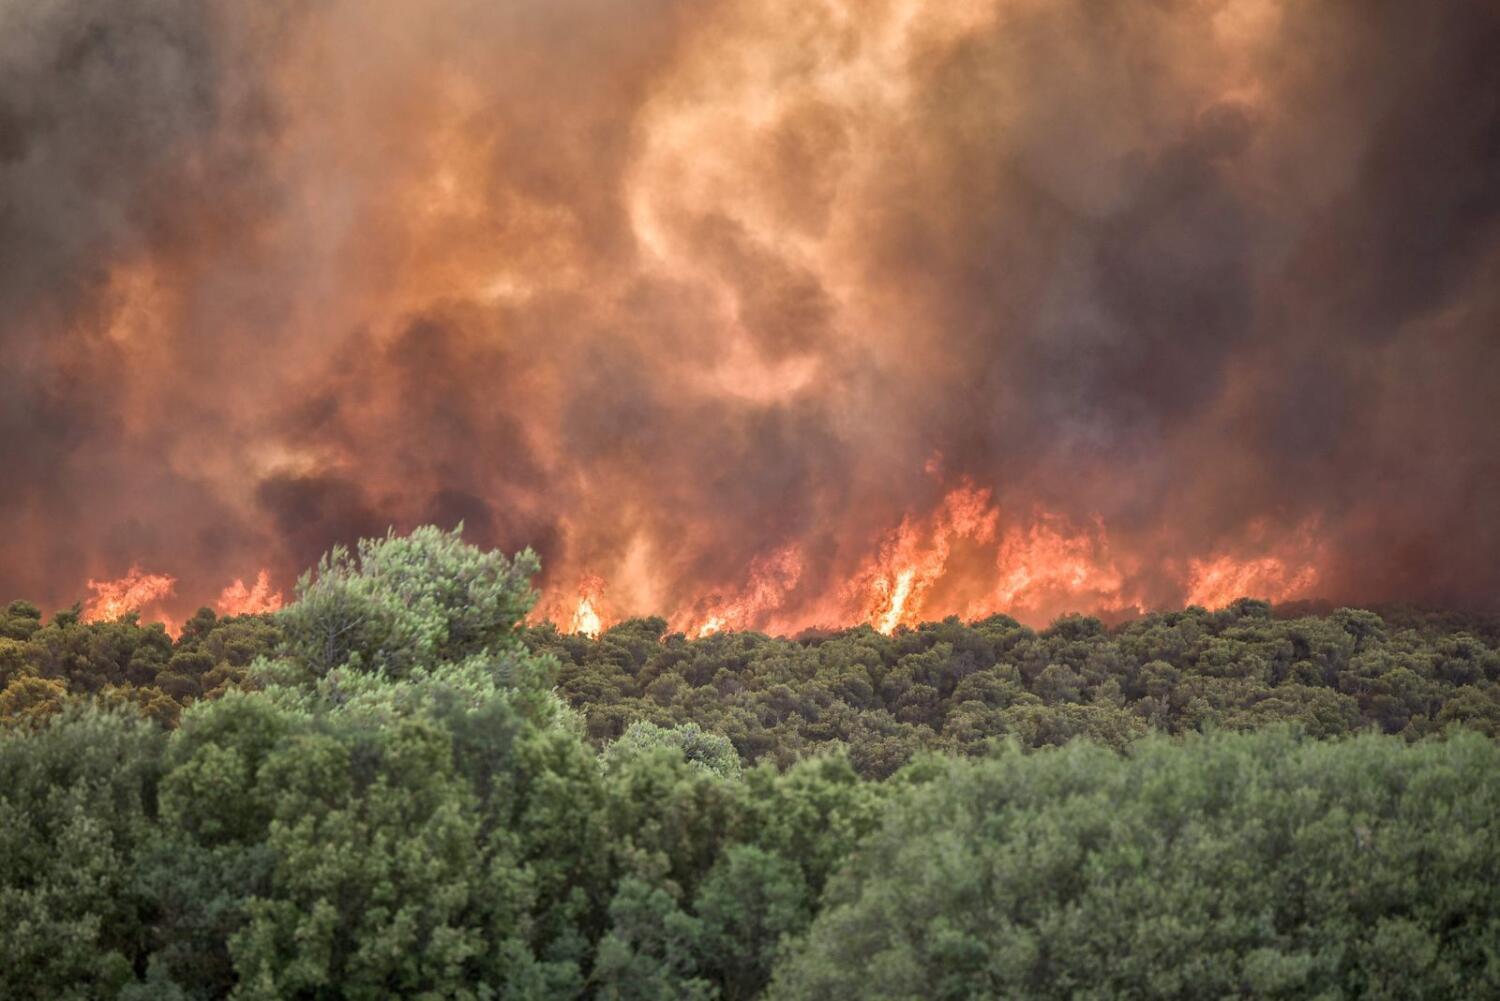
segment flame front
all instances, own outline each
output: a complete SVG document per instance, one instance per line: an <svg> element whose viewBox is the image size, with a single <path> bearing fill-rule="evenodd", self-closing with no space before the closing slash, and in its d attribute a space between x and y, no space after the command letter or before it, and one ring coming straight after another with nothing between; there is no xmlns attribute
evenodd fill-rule
<svg viewBox="0 0 1500 1001"><path fill-rule="evenodd" d="M279 610L283 604L283 595L272 588L269 570L261 569L258 573L253 586L247 588L242 579L237 578L221 592L216 604L219 613L224 616L271 613Z"/></svg>
<svg viewBox="0 0 1500 1001"><path fill-rule="evenodd" d="M757 558L750 567L748 584L737 596L729 597L715 595L706 600L708 611L679 617L674 623L674 627L701 638L720 631L764 627L784 605L802 577L802 560L800 552L794 547L785 547L765 557Z"/></svg>
<svg viewBox="0 0 1500 1001"><path fill-rule="evenodd" d="M83 606L81 619L86 622L101 622L112 621L131 613L138 613L152 608L171 596L175 591L177 579L171 575L144 572L138 565L132 565L126 575L118 579L102 581L91 579L86 584L95 594Z"/></svg>
<svg viewBox="0 0 1500 1001"><path fill-rule="evenodd" d="M1191 561L1186 603L1213 609L1222 608L1240 597L1253 597L1275 602L1310 597L1318 581L1317 567L1311 564L1290 565L1283 559L1272 556L1243 560L1226 555L1208 559Z"/></svg>
<svg viewBox="0 0 1500 1001"><path fill-rule="evenodd" d="M885 634L919 622L955 614L971 620L1002 612L1037 626L1069 611L1124 616L1139 614L1156 604L1194 604L1218 609L1243 596L1282 601L1313 596L1321 547L1313 524L1290 533L1281 555L1235 555L1224 553L1189 559L1184 570L1143 566L1114 553L1103 519L1096 516L1079 526L1062 514L1039 509L1007 519L989 491L967 480L945 493L933 513L926 517L908 514L878 542L856 572L829 595L799 596L804 556L797 547L784 547L752 562L747 584L735 593L716 592L670 622L673 629L701 638L724 630L757 629L790 633L809 628L837 628L864 623ZM606 584L601 576L586 576L567 630L596 637L605 627L597 611ZM1152 601L1143 582L1166 575L1177 598ZM1257 523L1246 545L1268 546L1266 526Z"/></svg>
<svg viewBox="0 0 1500 1001"><path fill-rule="evenodd" d="M864 623L885 634L923 621L956 615L972 620L1000 612L1037 626L1067 612L1136 615L1154 606L1143 582L1165 576L1174 583L1176 598L1154 604L1186 604L1218 609L1243 596L1285 601L1314 596L1323 548L1314 522L1291 531L1275 553L1264 552L1271 543L1265 523L1254 524L1245 544L1260 553L1216 553L1188 559L1179 569L1148 567L1116 555L1101 517L1077 524L1060 513L1037 509L1007 518L989 491L964 478L926 517L911 513L872 544L873 550L843 582L823 593L802 594L806 557L799 546L788 545L753 560L742 587L716 589L669 620L670 629L701 638L723 631L752 629L789 633L811 628L839 628ZM84 607L85 621L109 621L130 612L152 612L175 633L175 622L160 606L176 592L177 578L133 568L117 581L88 581L95 595ZM571 592L544 594L534 619L556 619L564 631L596 638L623 616L606 598L608 583L602 575L585 572ZM269 570L261 569L250 587L239 577L221 591L215 606L225 616L272 613L283 606L283 595L273 588ZM650 591L650 581L626 578L627 591Z"/></svg>
<svg viewBox="0 0 1500 1001"><path fill-rule="evenodd" d="M605 624L601 613L605 584L602 578L595 575L586 575L579 584L577 601L566 631L595 638L604 630Z"/></svg>

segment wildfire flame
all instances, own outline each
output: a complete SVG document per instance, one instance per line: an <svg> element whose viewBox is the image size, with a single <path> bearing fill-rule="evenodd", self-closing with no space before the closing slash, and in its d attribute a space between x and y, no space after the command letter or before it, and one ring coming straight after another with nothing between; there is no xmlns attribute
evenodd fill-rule
<svg viewBox="0 0 1500 1001"><path fill-rule="evenodd" d="M85 603L81 616L83 622L102 622L113 621L133 612L140 612L174 594L177 581L175 577L165 574L146 573L137 565L132 565L126 575L118 579L101 581L89 579L86 585L96 594Z"/></svg>
<svg viewBox="0 0 1500 1001"><path fill-rule="evenodd" d="M126 575L114 580L88 580L87 585L95 594L85 602L80 618L83 622L90 623L114 621L130 613L147 613L174 637L180 633L180 622L160 606L176 594L178 579L170 574L146 572L133 563ZM284 605L283 595L272 588L269 570L263 569L258 572L253 585L247 586L242 579L236 579L222 590L215 604L220 614L226 616L272 613Z"/></svg>
<svg viewBox="0 0 1500 1001"><path fill-rule="evenodd" d="M1272 556L1240 561L1228 555L1205 560L1191 559L1187 604L1215 609L1224 607L1240 597L1256 597L1275 602L1308 596L1318 580L1318 570L1311 563L1292 568L1282 559Z"/></svg>
<svg viewBox="0 0 1500 1001"><path fill-rule="evenodd" d="M909 513L874 545L874 551L831 598L801 595L807 557L797 545L784 546L752 562L745 586L737 592L715 592L672 620L672 629L700 637L727 630L756 629L789 633L809 627L840 627L862 622L883 633L955 613L972 620L1001 612L1038 626L1066 612L1139 614L1154 604L1139 589L1140 564L1115 552L1102 517L1078 523L1059 513L1040 509L1006 518L990 491L964 479L926 516ZM1280 601L1309 596L1319 580L1315 562L1322 556L1311 524L1291 533L1276 554L1237 555L1227 552L1151 569L1176 579L1187 604L1218 608L1246 595ZM568 631L595 636L602 630L600 606L605 581L589 574L580 587ZM1257 525L1244 547L1264 547L1269 529Z"/></svg>
<svg viewBox="0 0 1500 1001"><path fill-rule="evenodd" d="M269 570L262 569L258 572L254 585L247 588L243 580L237 578L222 591L216 603L219 613L224 616L271 613L279 610L283 604L283 595L278 591L272 591Z"/></svg>
<svg viewBox="0 0 1500 1001"><path fill-rule="evenodd" d="M1100 611L1118 611L1129 604L1123 595L1125 579L1109 551L1108 537L1101 521L1096 520L1091 529L1073 530L1062 516L1040 511L1031 525L1025 528L1016 526L1007 531L996 562L1000 577L991 605L983 612L1006 611L1015 614L1055 612L1084 608Z"/></svg>
<svg viewBox="0 0 1500 1001"><path fill-rule="evenodd" d="M578 590L578 600L569 625L568 632L585 635L591 638L597 638L605 627L603 618L600 612L605 584L602 578L596 575L586 575L580 583Z"/></svg>
<svg viewBox="0 0 1500 1001"><path fill-rule="evenodd" d="M753 628L765 614L779 610L800 581L803 571L802 555L796 547L788 546L752 562L749 574L749 583L742 593L734 597L714 596L708 603L708 610L700 616L690 616L675 625L678 629L701 638L723 630Z"/></svg>
<svg viewBox="0 0 1500 1001"><path fill-rule="evenodd" d="M945 576L954 541L969 540L982 545L994 542L1000 513L991 500L991 493L966 481L947 494L930 523L924 526L908 516L882 544L873 562L855 579L853 590L866 596L861 619L887 635L901 625L917 622L924 612L930 590Z"/></svg>
<svg viewBox="0 0 1500 1001"><path fill-rule="evenodd" d="M896 572L894 583L887 577L879 578L876 583L876 593L886 607L883 611L877 611L873 624L878 631L889 635L900 624L907 609L907 605L912 593L914 579L917 573L917 566L908 566Z"/></svg>
<svg viewBox="0 0 1500 1001"><path fill-rule="evenodd" d="M1138 614L1152 605L1139 591L1139 566L1114 552L1103 520L1097 516L1081 525L1056 512L1036 508L1027 515L1005 517L990 491L964 479L925 516L909 513L876 544L851 577L826 595L805 594L807 557L800 545L785 545L753 560L740 590L716 590L669 619L671 630L702 638L722 631L755 629L789 634L809 627L836 628L864 622L883 634L924 621L958 613L971 620L1002 612L1037 626L1067 612ZM1245 596L1280 601L1309 597L1319 582L1316 526L1310 523L1291 533L1274 552L1265 552L1268 527L1256 525L1243 547L1262 549L1253 556L1224 551L1155 569L1176 579L1185 604L1217 609ZM175 634L175 623L158 606L175 593L176 577L145 572L136 565L120 580L87 582L95 594L82 612L85 622L106 621L150 609ZM606 579L597 573L584 573L570 596L555 592L538 607L533 619L563 622L564 631L596 638L622 617L605 599ZM269 570L260 570L251 586L238 578L222 590L215 605L224 616L272 613L283 606L283 594L273 589Z"/></svg>
<svg viewBox="0 0 1500 1001"><path fill-rule="evenodd" d="M1466 98L1494 91L1493 4L1318 5L1266 0L1140 5L1105 19L1090 2L754 0L716 5L373 3L304 4L270 31L258 4L228 4L174 26L165 63L155 4L54 4L25 21L0 112L7 212L0 234L6 363L0 432L26 444L6 466L0 601L24 595L52 608L90 594L88 616L263 612L334 541L463 520L474 544L543 554L539 618L593 636L631 615L659 615L684 635L854 626L892 632L926 619L1006 613L1035 626L1061 615L1223 604L1244 593L1276 599L1500 603L1500 567L1487 500L1500 486L1493 453L1500 256L1489 104ZM86 573L116 575L119 539L150 569L83 589ZM1297 524L1326 517L1326 551L1297 536Z"/></svg>

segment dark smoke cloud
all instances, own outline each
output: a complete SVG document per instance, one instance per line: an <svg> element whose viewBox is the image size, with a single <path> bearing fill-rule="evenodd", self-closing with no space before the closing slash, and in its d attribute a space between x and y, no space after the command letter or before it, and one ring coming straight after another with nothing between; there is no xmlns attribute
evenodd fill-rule
<svg viewBox="0 0 1500 1001"><path fill-rule="evenodd" d="M177 575L183 609L266 565L283 588L328 545L428 521L463 523L476 542L543 553L547 588L566 595L584 572L604 575L615 612L680 611L740 592L789 550L799 557L760 623L789 628L839 614L839 598L906 516L923 525L961 483L990 491L1005 525L1105 526L1125 598L1142 605L1181 603L1193 562L1224 555L1316 565L1316 595L1339 601L1424 601L1493 606L1500 594L1500 395L1500 14L1489 4L1186 2L791 3L786 0L411 4L24 0L0 13L0 508L12 530L0 561L0 592L61 604L134 563ZM958 546L951 565L979 578L1005 569Z"/></svg>

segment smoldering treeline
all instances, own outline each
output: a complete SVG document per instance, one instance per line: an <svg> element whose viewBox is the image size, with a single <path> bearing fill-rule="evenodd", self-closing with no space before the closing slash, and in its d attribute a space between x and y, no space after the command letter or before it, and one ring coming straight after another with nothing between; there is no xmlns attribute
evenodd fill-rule
<svg viewBox="0 0 1500 1001"><path fill-rule="evenodd" d="M1498 415L1500 375L1500 11L1487 4L1204 2L742 2L296 3L23 0L0 9L0 504L7 526L0 591L62 604L133 562L176 574L185 605L268 563L283 584L332 542L426 521L464 522L474 542L539 548L554 588L599 572L621 611L671 610L745 587L747 568L795 546L800 567L777 600L784 621L844 586L904 515L925 516L960 482L990 490L1003 519L1104 526L1126 598L1145 605L1182 602L1185 561L1229 552L1249 560L1294 544L1332 600L1492 603L1500 588Z"/></svg>

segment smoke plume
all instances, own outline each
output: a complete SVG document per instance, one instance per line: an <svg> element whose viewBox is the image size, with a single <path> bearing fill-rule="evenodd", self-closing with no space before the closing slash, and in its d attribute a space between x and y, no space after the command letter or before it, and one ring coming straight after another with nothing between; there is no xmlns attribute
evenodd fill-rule
<svg viewBox="0 0 1500 1001"><path fill-rule="evenodd" d="M470 541L543 555L543 612L564 625L660 611L682 629L799 627L1008 612L1036 622L1069 609L1113 613L1256 596L1496 606L1500 567L1500 7L1474 2L1171 0L1114 5L1087 0L512 0L324 0L23 0L0 6L0 352L0 593L66 606L101 581L155 573L176 580L160 611L177 617L223 593L271 595L332 544L425 522L464 523Z"/></svg>

